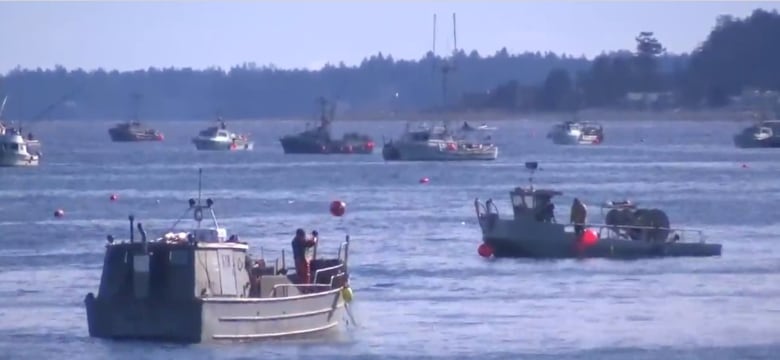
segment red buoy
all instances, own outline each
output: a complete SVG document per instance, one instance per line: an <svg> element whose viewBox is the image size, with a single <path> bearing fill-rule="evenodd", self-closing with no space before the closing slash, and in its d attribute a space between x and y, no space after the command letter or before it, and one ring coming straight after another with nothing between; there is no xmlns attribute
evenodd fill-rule
<svg viewBox="0 0 780 360"><path fill-rule="evenodd" d="M368 150L372 150L374 147L374 143L371 141L370 141L365 144L365 148Z"/></svg>
<svg viewBox="0 0 780 360"><path fill-rule="evenodd" d="M428 182L430 181L428 177L424 177L419 180L419 183L424 184L430 183Z"/></svg>
<svg viewBox="0 0 780 360"><path fill-rule="evenodd" d="M585 229L583 233L580 238L580 242L585 246L591 246L597 243L598 239L598 235L597 232L591 229Z"/></svg>
<svg viewBox="0 0 780 360"><path fill-rule="evenodd" d="M337 200L331 202L330 207L330 211L333 216L340 217L344 215L346 210L346 205L343 201Z"/></svg>
<svg viewBox="0 0 780 360"><path fill-rule="evenodd" d="M116 201L118 198L119 197L115 194L111 194L110 197L110 201Z"/></svg>
<svg viewBox="0 0 780 360"><path fill-rule="evenodd" d="M64 215L64 210L60 209L56 209L54 213L54 216L58 218L62 218Z"/></svg>
<svg viewBox="0 0 780 360"><path fill-rule="evenodd" d="M482 257L487 258L493 255L494 251L494 249L489 245L485 243L482 243L478 248L478 254Z"/></svg>

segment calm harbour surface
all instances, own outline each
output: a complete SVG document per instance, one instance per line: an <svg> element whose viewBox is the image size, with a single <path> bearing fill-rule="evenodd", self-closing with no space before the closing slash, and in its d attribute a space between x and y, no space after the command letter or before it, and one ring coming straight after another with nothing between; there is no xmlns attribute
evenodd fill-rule
<svg viewBox="0 0 780 360"><path fill-rule="evenodd" d="M428 163L385 163L381 157L382 136L395 137L403 130L403 122L335 122L336 131L359 130L375 136L377 147L374 155L283 155L278 137L303 130L304 122L260 121L228 121L230 130L250 133L256 143L254 152L198 152L189 139L211 123L203 121L148 123L166 134L162 143L111 143L107 133L110 122L44 122L27 125L43 143L44 158L39 168L0 168L0 321L0 358L19 359L259 359L308 357L318 359L399 358L680 359L776 359L780 351L780 211L780 149L735 149L730 137L746 123L710 122L605 122L605 143L598 146L555 146L544 136L551 123L518 120L489 123L499 128L494 137L501 150L496 162ZM324 339L181 345L100 340L88 337L83 297L98 288L106 234L125 240L128 236L127 215L134 214L152 236L159 236L185 211L188 199L197 196L197 168L203 168L204 197L213 198L220 224L271 259L288 246L296 227L321 232L321 252L334 254L347 232L352 238L350 265L357 325ZM677 258L630 261L590 260L537 261L512 259L486 260L476 255L480 237L472 200L494 198L503 216L510 214L508 190L527 183L524 161L540 161L536 185L562 190L556 209L557 221L568 221L570 201L576 195L588 205L590 222L601 223L598 202L627 199L666 211L673 226L703 229L708 240L724 244L722 258ZM338 199L347 202L347 215L337 219L328 213L329 202ZM56 208L65 210L65 218L52 217ZM109 202L112 192L120 198Z"/></svg>

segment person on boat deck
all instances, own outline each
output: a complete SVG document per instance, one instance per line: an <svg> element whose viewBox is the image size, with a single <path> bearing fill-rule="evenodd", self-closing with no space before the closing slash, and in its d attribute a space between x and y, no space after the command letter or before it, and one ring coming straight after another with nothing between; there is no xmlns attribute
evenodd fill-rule
<svg viewBox="0 0 780 360"><path fill-rule="evenodd" d="M577 198L574 198L571 208L570 220L574 227L575 234L578 238L584 230L584 225L586 221L587 217L587 208L584 203Z"/></svg>
<svg viewBox="0 0 780 360"><path fill-rule="evenodd" d="M541 196L541 195L537 197L536 210L535 208L536 213L535 218L536 216L537 221L544 222L554 222L554 205L551 201L551 198L548 196Z"/></svg>
<svg viewBox="0 0 780 360"><path fill-rule="evenodd" d="M298 228L292 242L292 247L296 270L296 274L298 275L300 283L310 283L311 269L311 264L305 255L306 249L316 245L316 238L307 240L305 230Z"/></svg>
<svg viewBox="0 0 780 360"><path fill-rule="evenodd" d="M34 137L32 133L30 132L29 131L27 138L29 140L34 140Z"/></svg>

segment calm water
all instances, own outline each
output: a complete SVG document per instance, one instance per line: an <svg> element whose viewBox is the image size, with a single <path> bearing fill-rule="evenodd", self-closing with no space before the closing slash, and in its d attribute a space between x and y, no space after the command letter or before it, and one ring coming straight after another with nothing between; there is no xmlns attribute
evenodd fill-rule
<svg viewBox="0 0 780 360"><path fill-rule="evenodd" d="M169 122L156 124L166 135L166 142L155 144L112 144L106 132L109 123L52 122L36 124L32 129L44 142L44 163L37 169L0 168L0 230L3 249L0 258L0 358L156 359L291 358L317 355L317 359L434 357L439 358L697 359L776 358L780 352L780 226L778 219L780 151L735 149L730 137L742 124L716 123L606 123L606 143L596 147L560 147L543 138L548 124L518 121L493 123L501 129L495 137L501 148L500 160L490 163L384 163L379 153L369 156L284 156L276 139L282 134L300 130L302 122L232 122L232 129L253 134L256 141L255 152L217 153L196 151L188 139L207 124L199 122ZM257 248L286 249L295 227L320 230L324 250L334 251L347 231L353 238L351 266L358 326L348 328L337 339L181 346L89 339L82 298L98 286L105 234L127 237L127 215L132 212L154 235L166 229L185 209L187 199L196 195L198 166L204 169L204 195L213 198L222 224ZM570 261L484 260L475 253L481 237L472 208L473 197L496 199L503 214L509 213L508 190L527 181L522 163L533 159L542 164L536 181L563 190L556 217L568 219L568 206L575 194L591 206L590 221L598 221L597 201L626 198L667 211L672 225L705 229L709 240L725 244L721 258L644 260L627 262L602 260ZM403 126L400 122L350 123L336 123L369 132L377 137L398 135ZM342 219L331 217L326 210L333 199L346 201L349 213ZM59 207L67 214L59 220L51 215ZM430 177L430 184L418 184L420 177ZM108 201L113 192L120 200Z"/></svg>

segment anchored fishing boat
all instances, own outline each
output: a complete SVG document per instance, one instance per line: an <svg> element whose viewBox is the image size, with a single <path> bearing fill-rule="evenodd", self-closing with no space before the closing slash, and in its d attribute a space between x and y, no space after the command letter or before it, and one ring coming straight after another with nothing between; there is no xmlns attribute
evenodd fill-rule
<svg viewBox="0 0 780 360"><path fill-rule="evenodd" d="M164 140L164 134L154 129L143 126L139 121L132 121L130 122L120 123L108 130L111 140L115 142L129 142L152 141L160 141Z"/></svg>
<svg viewBox="0 0 780 360"><path fill-rule="evenodd" d="M198 150L227 150L231 151L240 150L252 150L254 143L248 139L248 136L234 133L228 130L223 120L218 118L219 126L212 126L200 132L193 140L193 142Z"/></svg>
<svg viewBox="0 0 780 360"><path fill-rule="evenodd" d="M780 120L774 120L762 119L754 124L744 129L733 137L734 145L741 148L775 148L780 147ZM759 116L762 118L765 116Z"/></svg>
<svg viewBox="0 0 780 360"><path fill-rule="evenodd" d="M495 160L498 156L498 147L491 142L470 140L464 137L458 137L447 129L446 125L439 125L429 126L425 124L420 124L414 129L407 123L405 131L399 138L384 142L382 154L385 161L444 161Z"/></svg>
<svg viewBox="0 0 780 360"><path fill-rule="evenodd" d="M344 134L340 140L331 136L331 125L334 119L335 105L320 97L320 103L321 107L320 124L315 128L307 130L298 134L287 135L279 139L285 154L372 154L374 149L374 144L373 140L369 135L352 132Z"/></svg>
<svg viewBox="0 0 780 360"><path fill-rule="evenodd" d="M7 128L0 122L0 166L6 167L29 166L38 166L41 154L29 148L28 143L15 128Z"/></svg>
<svg viewBox="0 0 780 360"><path fill-rule="evenodd" d="M605 224L589 224L585 218L579 223L558 223L555 219L552 198L562 195L560 191L533 188L533 173L538 167L537 162L528 162L525 167L531 171L530 186L526 188L519 187L510 192L514 216L508 219L499 217L499 212L492 199L487 200L484 204L475 198L474 203L483 241L478 250L479 254L483 256L530 258L568 258L595 257L620 259L685 256L693 257L720 256L722 248L720 244L705 243L701 230L671 228L668 217L662 210L639 208L629 201L609 202L602 205L602 210L609 210L604 217ZM572 218L576 217L576 207L572 205ZM585 216L584 204L580 211Z"/></svg>
<svg viewBox="0 0 780 360"><path fill-rule="evenodd" d="M594 145L601 144L604 139L603 128L600 124L591 122L567 121L560 124L555 124L547 135L555 144L564 145Z"/></svg>
<svg viewBox="0 0 780 360"><path fill-rule="evenodd" d="M317 257L317 246L313 248L310 274L289 274L284 253L271 264L263 256L252 258L249 254L249 245L219 225L214 212L214 201L208 199L202 204L199 190L198 200L191 199L183 217L191 214L195 222L194 228L182 233L175 229L181 218L162 237L148 241L142 223L137 224L140 241L135 239L134 217L130 216L130 241L117 241L109 234L98 294L86 294L85 303L89 334L93 337L117 339L140 339L192 343L220 340L245 340L274 338L318 333L335 328L343 321L345 312L350 316L348 304L352 297L348 282L349 236L338 248L338 256L331 258ZM211 227L201 227L204 215L213 222Z"/></svg>

